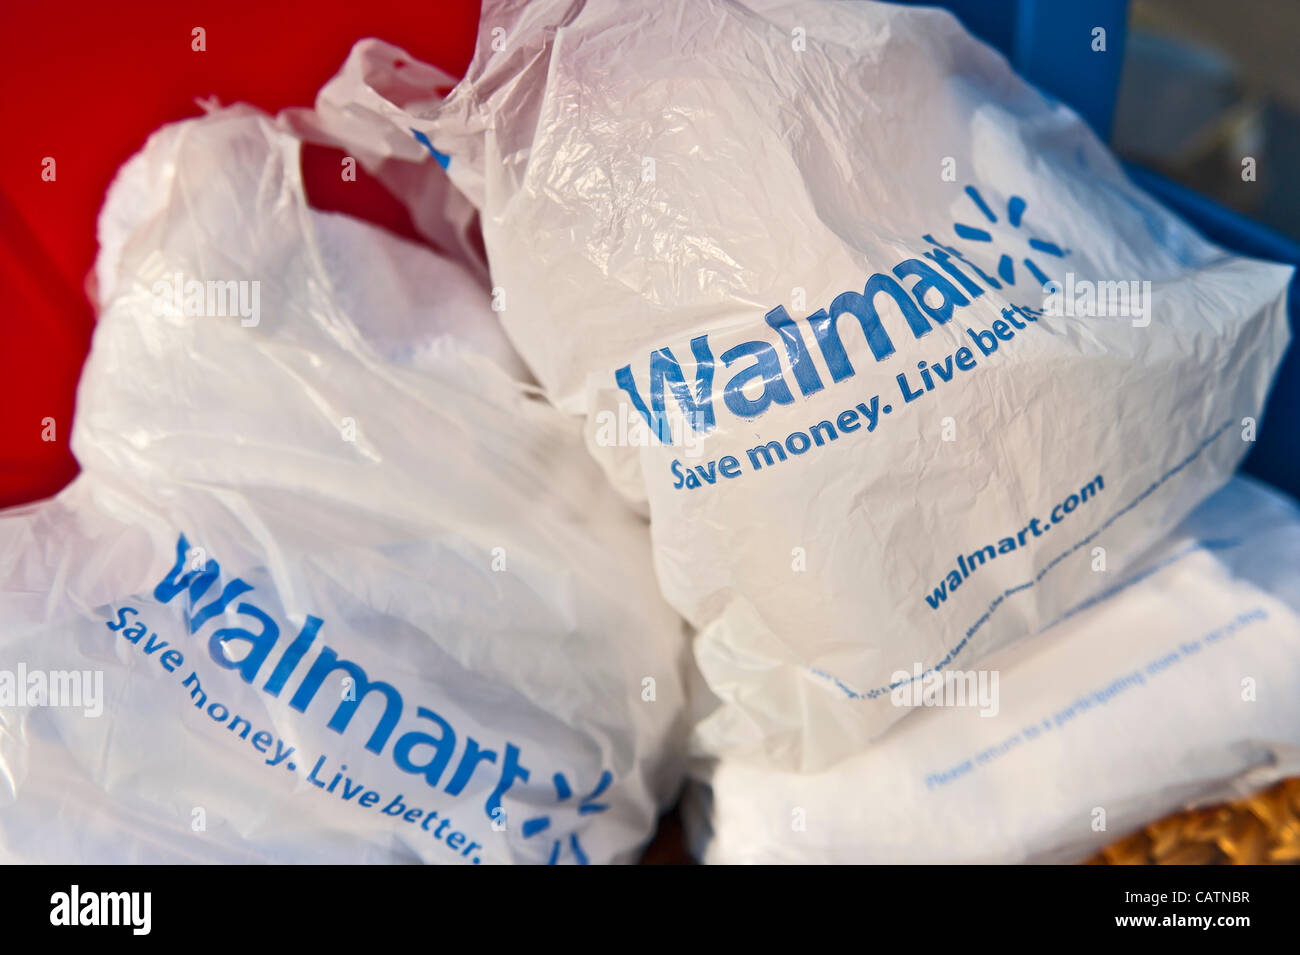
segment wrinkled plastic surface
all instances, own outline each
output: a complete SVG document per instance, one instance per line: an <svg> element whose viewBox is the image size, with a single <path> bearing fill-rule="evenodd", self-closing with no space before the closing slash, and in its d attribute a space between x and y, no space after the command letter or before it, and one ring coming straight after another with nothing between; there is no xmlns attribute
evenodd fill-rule
<svg viewBox="0 0 1300 955"><path fill-rule="evenodd" d="M944 11L869 3L616 2L486 2L474 64L443 103L414 104L395 120L450 157L447 173L479 208L493 284L505 301L502 325L549 396L563 410L587 416L587 443L624 494L648 506L663 593L698 630L695 655L710 688L727 703L698 728L700 751L811 771L857 751L907 711L888 702L899 673L976 665L985 654L1032 634L1111 579L1132 561L1228 479L1258 428L1267 388L1288 341L1284 298L1291 268L1230 255L1204 240L1129 183L1114 158L1070 109L1045 99Z"/></svg>
<svg viewBox="0 0 1300 955"><path fill-rule="evenodd" d="M684 748L681 621L656 594L645 524L617 497L583 447L579 425L540 401L496 323L487 289L459 264L346 217L309 210L299 177L299 140L282 124L245 107L164 128L121 172L102 212L97 282L102 311L81 385L73 447L84 473L54 500L0 514L0 666L12 673L101 672L102 711L0 701L0 859L47 862L606 862L632 859L680 783ZM165 292L190 282L259 283L259 314L216 315Z"/></svg>
<svg viewBox="0 0 1300 955"><path fill-rule="evenodd" d="M794 863L1059 862L1083 859L1132 829L1191 804L1238 798L1300 769L1300 517L1295 503L1248 479L1237 478L1197 510L1142 563L1138 574L1025 647L994 656L986 667L999 673L997 713L981 717L979 707L932 708L907 720L875 745L821 774L768 772L731 761L699 766L700 785L691 792L684 814L694 855L711 863Z"/></svg>

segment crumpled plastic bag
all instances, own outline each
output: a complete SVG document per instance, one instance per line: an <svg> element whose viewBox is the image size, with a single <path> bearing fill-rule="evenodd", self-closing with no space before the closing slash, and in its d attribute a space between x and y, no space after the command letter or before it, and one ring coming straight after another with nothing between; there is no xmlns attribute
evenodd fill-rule
<svg viewBox="0 0 1300 955"><path fill-rule="evenodd" d="M984 672L996 675L997 707L965 706L926 709L865 750L821 773L803 775L764 770L730 761L698 767L701 784L690 793L683 814L694 855L711 863L846 863L1061 862L1081 860L1127 832L1186 805L1240 797L1300 770L1300 506L1255 482L1239 477L1193 512L1174 535L1151 553L1134 576L1087 603L1036 642L994 656Z"/></svg>
<svg viewBox="0 0 1300 955"><path fill-rule="evenodd" d="M359 221L307 207L291 125L240 106L162 129L119 173L103 211L96 285L102 309L80 387L72 446L84 472L57 498L0 515L0 859L31 862L604 862L633 860L683 779L683 625L655 590L645 523L616 495L583 447L579 424L541 402L497 324L487 289L460 265Z"/></svg>
<svg viewBox="0 0 1300 955"><path fill-rule="evenodd" d="M1289 339L1285 304L1291 268L1232 255L1206 241L1128 182L1116 160L1070 109L1044 98L944 11L888 4L677 0L666 5L592 0L486 0L475 58L464 80L440 102L416 99L386 117L396 131L423 138L445 159L449 176L478 208L503 327L555 405L587 418L587 442L624 494L649 505L658 574L667 600L697 628L696 661L723 705L697 730L700 751L810 771L856 752L909 710L890 703L897 674L975 666L988 653L1026 638L1111 581L1230 476L1257 431L1267 389ZM381 98L392 74L378 71L369 89Z"/></svg>
<svg viewBox="0 0 1300 955"><path fill-rule="evenodd" d="M392 194L405 203L415 229L447 258L463 266L474 278L486 283L488 275L476 208L450 181L440 165L430 162L430 146L413 137L411 128L401 124L407 109L431 109L456 82L453 77L434 66L418 62L395 47L377 40L357 42L338 74L319 89L313 109L289 108L276 117L307 142L337 147L356 160Z"/></svg>

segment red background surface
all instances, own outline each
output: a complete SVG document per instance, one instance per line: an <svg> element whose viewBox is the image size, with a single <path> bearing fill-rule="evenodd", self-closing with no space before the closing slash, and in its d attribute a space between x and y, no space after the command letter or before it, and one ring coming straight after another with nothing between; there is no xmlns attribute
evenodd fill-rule
<svg viewBox="0 0 1300 955"><path fill-rule="evenodd" d="M374 35L403 47L415 57L461 76L472 54L478 19L478 0L364 0L360 2L159 2L53 4L19 0L0 2L0 106L4 144L0 152L0 310L4 360L0 375L0 508L57 493L78 471L68 448L77 380L89 346L94 317L84 286L96 252L95 223L104 194L117 168L161 125L201 113L194 99L215 96L223 105L241 100L272 112L289 105L311 106L317 89L338 70L355 40ZM343 185L334 156L304 153L309 196L316 206L362 215L409 236L413 234L403 210L373 180ZM192 50L193 28L206 29L206 52ZM41 179L44 157L56 159L56 180ZM57 441L42 441L45 418L54 418Z"/></svg>

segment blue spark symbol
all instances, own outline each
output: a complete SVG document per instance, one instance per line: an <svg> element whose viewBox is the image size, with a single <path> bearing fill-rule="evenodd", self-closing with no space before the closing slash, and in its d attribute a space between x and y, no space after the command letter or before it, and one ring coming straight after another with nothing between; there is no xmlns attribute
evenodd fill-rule
<svg viewBox="0 0 1300 955"><path fill-rule="evenodd" d="M954 230L960 238L978 242L993 242L993 236L985 229L955 222ZM1009 197L1006 214L1009 224L1016 229L1020 229L1026 205L1024 198L1014 195ZM1027 241L1030 248L1038 252L1060 258L1068 255L1068 250L1061 249L1057 244L1031 236ZM974 186L966 185L965 191L988 222L992 224L999 222L997 217ZM1011 255L1003 253L999 259L997 274L1009 285L1015 285L1015 265ZM1046 285L1050 280L1032 258L1026 256L1021 260L1026 268L1041 285Z"/></svg>
<svg viewBox="0 0 1300 955"><path fill-rule="evenodd" d="M577 812L580 816L603 812L609 809L608 804L594 802L612 785L613 777L609 770L605 770L595 788L578 802ZM549 814L526 820L523 824L522 831L524 838L530 838L548 830L552 824ZM556 772L553 777L557 803L562 803L570 799L573 795L572 789L563 773ZM589 859L583 849L576 833L571 833L567 841L577 863L581 865L588 865ZM548 864L553 865L558 864L564 840L557 838L553 842Z"/></svg>

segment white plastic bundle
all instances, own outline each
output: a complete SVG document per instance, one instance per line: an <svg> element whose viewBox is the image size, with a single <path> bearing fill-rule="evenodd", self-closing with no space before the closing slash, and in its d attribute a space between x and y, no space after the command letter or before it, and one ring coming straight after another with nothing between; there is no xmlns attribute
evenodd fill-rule
<svg viewBox="0 0 1300 955"><path fill-rule="evenodd" d="M632 860L680 783L684 748L682 623L655 591L645 524L611 490L583 447L579 424L551 409L513 375L521 370L491 311L488 291L459 265L358 221L308 209L299 175L299 140L266 116L241 107L162 129L117 177L102 217L97 280L102 309L79 392L73 447L84 473L54 500L0 514L0 859L43 862L302 861L604 862Z"/></svg>
<svg viewBox="0 0 1300 955"><path fill-rule="evenodd" d="M930 705L861 753L814 775L770 771L730 761L698 767L701 780L685 812L694 854L712 863L1077 862L1128 832L1187 805L1242 797L1300 769L1300 514L1295 503L1240 477L1193 512L1176 533L1141 562L1139 573L1091 601L1032 644L994 656L978 677L995 691L986 699L936 688Z"/></svg>
<svg viewBox="0 0 1300 955"><path fill-rule="evenodd" d="M588 444L626 496L649 503L658 574L666 597L698 630L696 657L710 688L726 702L699 729L698 744L709 753L811 771L854 753L907 711L889 701L901 674L964 667L1035 632L1112 580L1231 475L1256 431L1266 391L1288 340L1284 301L1290 268L1230 255L1202 239L1128 182L1116 161L1071 110L1045 99L945 12L890 4L676 0L665 5L604 0L487 0L474 64L444 102L415 102L389 119L449 157L448 173L478 207L504 329L555 404L587 419Z"/></svg>

